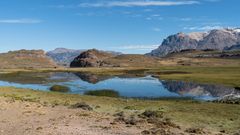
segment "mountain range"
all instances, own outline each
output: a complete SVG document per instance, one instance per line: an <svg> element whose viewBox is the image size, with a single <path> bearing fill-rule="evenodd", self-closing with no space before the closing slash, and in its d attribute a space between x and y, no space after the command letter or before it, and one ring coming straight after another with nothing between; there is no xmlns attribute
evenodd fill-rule
<svg viewBox="0 0 240 135"><path fill-rule="evenodd" d="M71 62L70 67L139 67L144 66L148 67L149 66L153 67L157 65L159 63L157 58L147 56L143 55L131 54L121 54L103 51L94 49L91 49L83 52Z"/></svg>
<svg viewBox="0 0 240 135"><path fill-rule="evenodd" d="M73 60L76 57L84 51L86 50L78 50L63 48L57 48L55 49L47 52L46 55L51 58L57 63L60 65L65 66L69 66L69 65Z"/></svg>
<svg viewBox="0 0 240 135"><path fill-rule="evenodd" d="M170 53L179 52L183 50L193 49L198 50L218 50L222 51L227 50L237 49L239 48L240 40L240 28L236 28L232 29L228 28L223 28L225 29L217 29L206 32L197 32L186 34L181 32L173 35L168 36L167 38L163 40L162 44L156 49L145 55L152 56L163 57Z"/></svg>
<svg viewBox="0 0 240 135"><path fill-rule="evenodd" d="M47 52L46 55L54 60L58 65L65 66L69 67L70 63L77 57L82 53L88 50L81 49L77 50L64 48L57 48L55 49ZM99 52L107 53L115 55L119 55L123 53L111 51L101 51Z"/></svg>
<svg viewBox="0 0 240 135"><path fill-rule="evenodd" d="M157 67L163 65L189 65L200 64L200 60L202 60L203 65L209 60L204 58L217 58L240 59L240 29L217 29L206 32L196 32L187 34L183 33L178 33L170 36L166 38L158 48L149 53L145 55L139 54L123 54L118 52L110 51L105 51L94 49L86 50L80 49L78 50L62 48L57 48L54 50L45 53L43 50L26 50L10 51L6 53L0 53L0 69L5 68L53 68L65 66L66 67L144 67ZM165 57L163 58L157 58L159 57ZM225 63L228 60L224 60Z"/></svg>

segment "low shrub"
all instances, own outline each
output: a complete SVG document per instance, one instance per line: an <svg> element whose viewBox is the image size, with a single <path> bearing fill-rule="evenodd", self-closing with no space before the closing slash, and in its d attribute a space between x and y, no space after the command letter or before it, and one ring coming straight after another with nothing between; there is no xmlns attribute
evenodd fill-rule
<svg viewBox="0 0 240 135"><path fill-rule="evenodd" d="M79 108L84 110L91 111L94 109L89 105L84 102L79 102L81 103L77 103L71 106L70 108L75 109Z"/></svg>
<svg viewBox="0 0 240 135"><path fill-rule="evenodd" d="M50 87L50 91L57 92L69 92L70 90L70 88L66 86L58 85L52 85L54 86Z"/></svg>
<svg viewBox="0 0 240 135"><path fill-rule="evenodd" d="M95 90L91 91L87 91L83 94L85 95L98 96L113 97L119 97L119 93L117 91L111 90Z"/></svg>

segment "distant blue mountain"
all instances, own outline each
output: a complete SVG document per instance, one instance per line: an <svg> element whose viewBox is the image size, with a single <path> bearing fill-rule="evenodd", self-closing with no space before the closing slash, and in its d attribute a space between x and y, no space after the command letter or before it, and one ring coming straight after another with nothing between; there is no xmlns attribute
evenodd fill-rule
<svg viewBox="0 0 240 135"><path fill-rule="evenodd" d="M47 52L46 55L53 59L58 65L69 66L71 61L81 53L86 50L76 50L72 49L60 48L56 48L55 50Z"/></svg>

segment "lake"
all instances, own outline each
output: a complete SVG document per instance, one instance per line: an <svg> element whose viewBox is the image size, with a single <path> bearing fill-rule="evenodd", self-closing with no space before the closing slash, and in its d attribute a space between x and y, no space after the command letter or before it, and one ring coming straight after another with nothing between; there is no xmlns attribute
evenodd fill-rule
<svg viewBox="0 0 240 135"><path fill-rule="evenodd" d="M88 73L49 72L44 72L30 73L18 72L20 73L0 74L0 86L11 86L19 88L27 88L35 90L39 90L48 91L50 87L57 84L67 86L72 90L68 93L83 94L88 91L95 90L102 90L104 89L117 91L121 97L132 98L148 98L152 99L167 98L189 98L199 100L211 100L219 98L229 94L239 94L240 92L233 88L220 85L206 84L192 83L194 82L177 81L171 80L173 81L162 80L155 78L150 75L142 76L127 75L115 76L99 75Z"/></svg>

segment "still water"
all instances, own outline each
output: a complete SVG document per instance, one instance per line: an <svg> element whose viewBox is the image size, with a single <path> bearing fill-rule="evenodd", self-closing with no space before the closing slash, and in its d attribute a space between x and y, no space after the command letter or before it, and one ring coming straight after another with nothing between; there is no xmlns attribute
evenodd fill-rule
<svg viewBox="0 0 240 135"><path fill-rule="evenodd" d="M50 87L55 84L67 86L72 90L68 93L81 94L87 91L96 90L100 90L107 89L117 91L121 97L140 98L190 98L200 100L212 100L226 95L235 93L239 95L239 91L237 91L233 88L220 85L198 84L198 83L179 81L167 81L158 79L151 76L150 75L146 76L138 77L130 75L120 76L104 76L96 75L88 73L78 73L52 72L46 73L30 73L0 74L0 86L13 86L19 88L27 88L37 90L49 91Z"/></svg>

